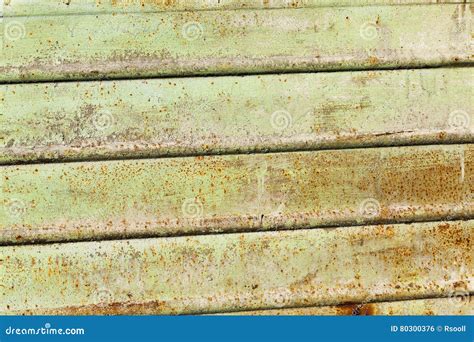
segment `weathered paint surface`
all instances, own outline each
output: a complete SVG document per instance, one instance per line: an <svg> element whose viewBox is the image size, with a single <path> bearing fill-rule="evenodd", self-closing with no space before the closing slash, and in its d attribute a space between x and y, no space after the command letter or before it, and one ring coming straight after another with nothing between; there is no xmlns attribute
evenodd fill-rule
<svg viewBox="0 0 474 342"><path fill-rule="evenodd" d="M195 157L31 165L1 167L2 192L0 200L4 208L0 213L0 243L19 243L31 241L48 241L121 237L176 235L186 233L209 233L213 232L305 227L377 222L412 221L441 219L445 217L466 219L474 217L474 144L465 145L419 146L265 154Z"/></svg>
<svg viewBox="0 0 474 342"><path fill-rule="evenodd" d="M456 3L473 2L464 0L289 0L221 0L217 1L213 0L3 0L4 4L3 13L4 16L49 15L57 15L80 14L119 13L175 11L206 10L239 9L305 8L331 6L355 6L378 5L426 4L435 3Z"/></svg>
<svg viewBox="0 0 474 342"><path fill-rule="evenodd" d="M467 63L472 61L471 38L472 4L446 4L438 5L346 7L259 10L179 12L105 15L6 17L2 20L3 52L0 62L0 81L17 81L156 76L177 75L275 72L291 71L334 70L364 68L427 66Z"/></svg>
<svg viewBox="0 0 474 342"><path fill-rule="evenodd" d="M459 292L454 292L452 297L448 298L424 299L389 302L380 302L368 303L350 304L335 306L305 307L297 308L287 308L264 310L234 312L227 315L352 315L356 316L377 315L474 315L474 301L467 293Z"/></svg>
<svg viewBox="0 0 474 342"><path fill-rule="evenodd" d="M443 296L453 298L454 304L474 291L474 259L474 221L442 222L387 226L344 227L339 228L187 237L1 247L1 283L0 312L4 314L13 313L55 313L66 314L185 313L250 310L290 306L333 305L347 303L362 303Z"/></svg>
<svg viewBox="0 0 474 342"><path fill-rule="evenodd" d="M304 0L298 1L188 0L8 0L1 2L0 82L46 81L51 83L0 85L0 164L87 160L83 162L0 166L0 314L156 314L207 313L262 314L473 314L474 272L474 149L471 68L216 77L231 74L464 65L472 63L472 3L435 5L423 0ZM211 75L207 78L178 78L68 83L55 80ZM353 149L287 153L296 150L440 143L454 145ZM92 159L180 156L180 158L102 161ZM268 151L285 153L248 155L208 156L201 155ZM82 241L130 238L134 240ZM34 242L61 242L38 245ZM394 225L363 226L379 223Z"/></svg>
<svg viewBox="0 0 474 342"><path fill-rule="evenodd" d="M474 75L472 68L384 71L271 75L232 77L188 78L94 82L22 84L0 86L3 113L0 117L0 163L53 160L70 160L105 159L121 157L140 157L240 152L285 151L307 149L394 145L420 143L465 142L474 141L473 90L471 86Z"/></svg>

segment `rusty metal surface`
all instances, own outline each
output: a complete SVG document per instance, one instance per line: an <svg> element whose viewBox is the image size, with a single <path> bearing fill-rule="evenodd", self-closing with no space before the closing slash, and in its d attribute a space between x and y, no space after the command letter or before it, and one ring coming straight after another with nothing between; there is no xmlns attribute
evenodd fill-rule
<svg viewBox="0 0 474 342"><path fill-rule="evenodd" d="M473 1L459 0L289 0L221 0L217 1L213 0L3 0L4 5L3 10L3 16L10 16L53 15L84 14L120 13L175 11L212 10L235 9L262 9L285 8L305 8L331 6L357 6L380 5L425 4L454 3L464 3Z"/></svg>
<svg viewBox="0 0 474 342"><path fill-rule="evenodd" d="M21 81L186 75L221 74L329 70L344 70L357 68L414 67L472 63L471 36L472 4L441 4L436 5L344 7L260 10L175 12L157 13L131 13L111 15L40 16L6 17L2 19L3 47L0 62L0 81Z"/></svg>
<svg viewBox="0 0 474 342"><path fill-rule="evenodd" d="M319 305L334 305L348 303L363 303L444 296L453 297L453 301L467 297L474 291L474 262L473 258L474 224L472 220L403 225L344 227L339 228L167 238L0 247L1 271L0 313L5 314L116 314L205 313Z"/></svg>
<svg viewBox="0 0 474 342"><path fill-rule="evenodd" d="M452 296L448 298L424 299L387 302L360 303L332 306L289 308L233 312L226 315L325 315L361 316L374 315L474 315L474 300L467 294L462 292L456 293L454 292Z"/></svg>
<svg viewBox="0 0 474 342"><path fill-rule="evenodd" d="M186 78L97 82L19 84L0 86L3 113L0 117L0 163L54 160L80 160L240 152L285 151L305 149L334 148L428 143L463 142L474 141L473 90L471 86L474 74L471 68L383 71L195 78Z"/></svg>
<svg viewBox="0 0 474 342"><path fill-rule="evenodd" d="M472 2L409 0L297 0L293 1L207 0L5 0L0 6L0 157L0 314L176 314L325 315L474 314L474 153L472 68ZM381 71L371 69L425 67L445 68ZM420 146L394 146L409 144L447 144ZM55 82L65 80L93 80L89 82ZM167 78L133 80L161 76Z"/></svg>
<svg viewBox="0 0 474 342"><path fill-rule="evenodd" d="M286 153L196 157L6 166L0 167L2 192L0 199L6 210L0 211L0 243L5 244L38 241L55 241L144 236L155 236L287 228L402 221L436 220L445 217L471 219L474 214L474 152L474 144L357 149Z"/></svg>

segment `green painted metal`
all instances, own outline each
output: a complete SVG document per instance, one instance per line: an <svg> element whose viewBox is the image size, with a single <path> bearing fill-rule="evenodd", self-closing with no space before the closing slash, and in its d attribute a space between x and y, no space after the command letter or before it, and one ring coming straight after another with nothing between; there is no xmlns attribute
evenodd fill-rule
<svg viewBox="0 0 474 342"><path fill-rule="evenodd" d="M472 115L474 91L471 86L474 74L470 68L384 71L272 75L232 77L188 78L94 82L18 84L0 86L3 113L0 117L0 163L8 163L44 160L77 160L221 153L252 152L410 144L418 143L467 142L474 140L474 119Z"/></svg>
<svg viewBox="0 0 474 342"><path fill-rule="evenodd" d="M472 4L444 4L438 5L343 7L261 10L175 12L139 14L5 17L2 21L3 49L0 61L0 81L8 82L46 80L85 79L182 75L222 74L354 69L433 66L472 63L471 36Z"/></svg>
<svg viewBox="0 0 474 342"><path fill-rule="evenodd" d="M339 228L188 237L0 247L1 265L0 314L92 314L133 314L204 313L260 309L290 306L333 305L350 302L362 303L442 296L451 297L453 305L465 305L457 300L467 297L474 289L474 264L472 251L474 246L474 220L387 226L344 227Z"/></svg>
<svg viewBox="0 0 474 342"><path fill-rule="evenodd" d="M264 1L236 0L4 0L0 6L0 151L0 314L163 314L202 313L266 314L474 314L474 145L472 69L463 66L472 65L472 2L409 0L282 0ZM55 83L62 80L92 80L124 78L128 80ZM427 67L444 68L376 71L367 69ZM450 145L393 146L443 143ZM137 79L167 75L162 79ZM208 157L202 154L234 154ZM330 70L338 73L307 73ZM54 163L18 165L48 161Z"/></svg>
<svg viewBox="0 0 474 342"><path fill-rule="evenodd" d="M237 9L262 9L285 8L304 8L334 6L356 6L379 5L424 4L437 3L464 3L473 1L457 0L289 0L195 0L3 0L4 5L3 12L4 16L58 15L78 14L119 13L175 11L210 10Z"/></svg>
<svg viewBox="0 0 474 342"><path fill-rule="evenodd" d="M380 222L434 220L445 217L471 219L474 214L474 144L395 147L391 148L337 150L306 152L136 160L5 166L0 167L2 186L0 201L5 207L0 212L0 243L11 243L153 236L291 228Z"/></svg>
<svg viewBox="0 0 474 342"><path fill-rule="evenodd" d="M226 315L362 315L360 316L369 315L474 315L474 301L470 298L469 294L463 291L454 291L451 297L445 298L409 300L389 302L359 303L346 305L334 306L307 307L295 308L287 308L263 310L234 312Z"/></svg>

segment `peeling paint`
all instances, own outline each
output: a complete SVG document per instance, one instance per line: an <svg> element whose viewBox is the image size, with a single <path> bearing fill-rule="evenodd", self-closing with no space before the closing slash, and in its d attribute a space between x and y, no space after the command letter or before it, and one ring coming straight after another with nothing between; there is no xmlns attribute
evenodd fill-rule
<svg viewBox="0 0 474 342"><path fill-rule="evenodd" d="M440 143L474 142L473 91L469 84L474 77L470 68L386 71L245 76L241 77L179 78L155 80L131 80L96 82L21 84L0 86L3 113L0 117L0 163L105 159L274 151L286 151L331 148ZM408 77L411 95L406 97L404 84Z"/></svg>
<svg viewBox="0 0 474 342"><path fill-rule="evenodd" d="M306 8L332 6L353 6L386 5L421 4L458 3L472 2L464 0L270 0L221 0L217 1L213 0L66 0L4 0L5 6L3 12L4 16L58 15L79 14L86 14L121 13L175 11L216 10L235 9L265 9L288 8Z"/></svg>
<svg viewBox="0 0 474 342"><path fill-rule="evenodd" d="M0 240L2 244L43 241L81 240L126 237L163 236L187 234L298 228L352 224L437 220L445 217L469 219L474 216L473 181L460 183L459 154L465 154L465 177L473 178L473 144L465 144L315 151L303 152L174 158L1 166L2 190L0 199L6 210L0 210Z"/></svg>
<svg viewBox="0 0 474 342"><path fill-rule="evenodd" d="M472 2L408 0L295 0L288 1L206 0L8 0L1 7L0 108L0 165L0 187L0 314L268 314L397 315L402 314L445 315L474 314L474 272L474 158L472 104ZM372 69L426 67L448 68L378 71ZM56 82L65 80L93 80L89 82ZM447 145L400 146L442 143ZM340 73L311 73L336 70ZM161 79L136 79L165 76Z"/></svg>
<svg viewBox="0 0 474 342"><path fill-rule="evenodd" d="M459 299L450 298L423 299L388 302L379 302L359 304L359 303L336 306L307 307L297 308L274 309L251 311L243 311L230 313L229 315L325 315L359 316L376 315L472 315L474 312L474 300L468 296Z"/></svg>
<svg viewBox="0 0 474 342"><path fill-rule="evenodd" d="M463 64L472 62L470 22L472 17L471 4L448 4L440 5L345 7L261 10L181 12L103 15L5 17L2 23L5 34L2 58L0 60L0 81L8 82L21 81L87 79L224 74L329 70L412 67ZM420 44L420 32L425 33ZM187 34L190 23L192 29Z"/></svg>
<svg viewBox="0 0 474 342"><path fill-rule="evenodd" d="M0 294L0 313L5 314L170 314L222 312L290 307L332 305L358 303L356 307L350 306L359 314L374 313L379 304L367 304L374 302L404 300L408 298L450 297L451 303L448 307L467 306L472 309L469 293L474 291L473 237L474 221L463 221L322 229L168 238L1 247L0 253L3 290Z"/></svg>

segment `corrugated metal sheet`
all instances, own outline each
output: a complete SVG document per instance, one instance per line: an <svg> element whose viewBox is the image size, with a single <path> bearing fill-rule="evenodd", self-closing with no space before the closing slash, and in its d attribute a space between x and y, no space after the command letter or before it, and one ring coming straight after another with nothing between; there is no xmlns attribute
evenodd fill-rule
<svg viewBox="0 0 474 342"><path fill-rule="evenodd" d="M4 0L3 16L56 15L118 13L188 11L205 10L246 9L304 8L318 7L341 6L395 5L412 4L468 3L473 1L459 0Z"/></svg>
<svg viewBox="0 0 474 342"><path fill-rule="evenodd" d="M408 225L360 227L238 234L211 235L207 236L75 243L5 247L1 249L3 288L2 313L90 314L95 313L195 313L292 306L324 305L357 302L454 295L458 291L465 295L474 290L473 275L474 220L453 222L423 223Z"/></svg>
<svg viewBox="0 0 474 342"><path fill-rule="evenodd" d="M176 12L145 14L101 15L5 17L2 23L4 34L3 56L0 60L0 81L24 81L186 75L303 71L385 67L452 65L472 62L471 45L471 4L444 4L446 5L312 8L300 9Z"/></svg>
<svg viewBox="0 0 474 342"><path fill-rule="evenodd" d="M1 86L4 113L0 118L0 162L6 163L44 160L78 160L199 154L273 151L430 143L459 143L473 141L474 120L470 120L473 93L471 85L474 75L471 69L456 69L442 68L438 69L249 76L235 77L183 78L97 82L17 84ZM26 107L24 98L30 99Z"/></svg>
<svg viewBox="0 0 474 342"><path fill-rule="evenodd" d="M453 293L451 298L424 299L386 302L359 303L336 306L306 307L249 311L244 311L229 313L226 315L325 315L349 315L356 316L379 315L471 315L474 311L474 303L470 297L466 292L459 291Z"/></svg>
<svg viewBox="0 0 474 342"><path fill-rule="evenodd" d="M0 243L14 243L120 237L153 236L283 228L298 228L379 222L434 220L445 217L469 219L474 213L473 187L474 144L461 145L427 146L283 153L160 159L10 166L2 167L3 191L1 199L9 209L0 214Z"/></svg>
<svg viewBox="0 0 474 342"><path fill-rule="evenodd" d="M349 2L344 0L304 1L182 1L8 0L1 9L0 118L0 314L354 314L474 314L474 268L474 136L471 35L472 3L382 0ZM402 68L406 70L372 70Z"/></svg>

